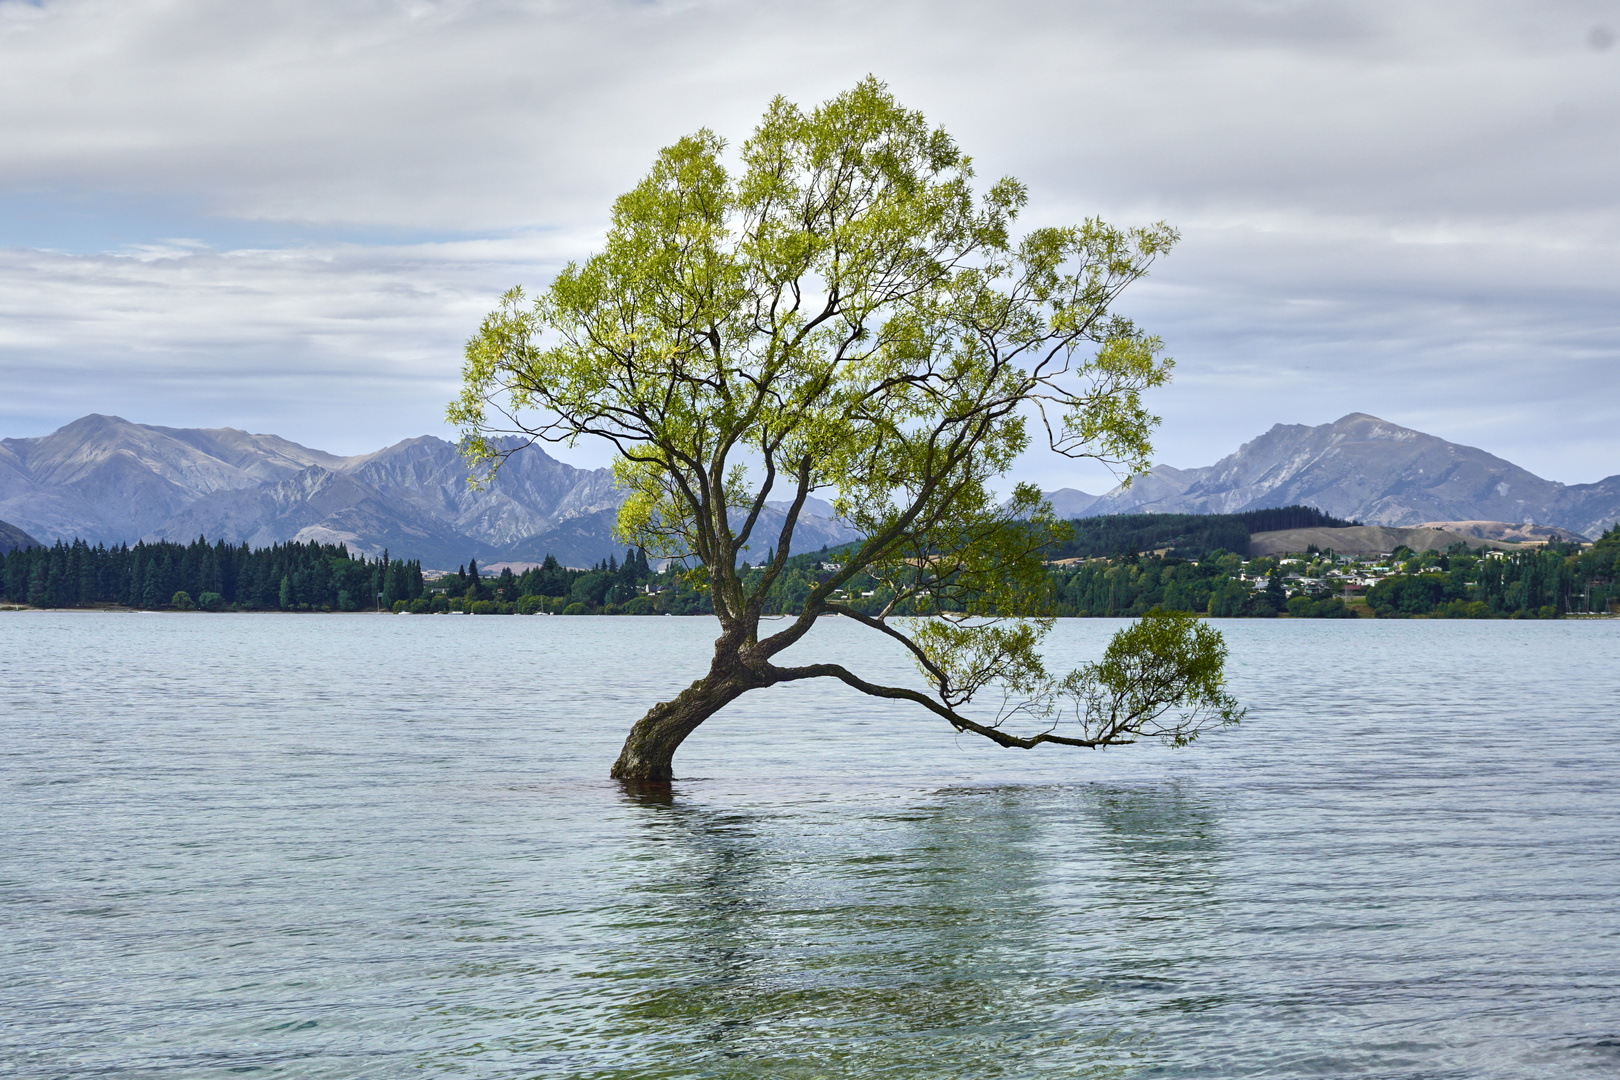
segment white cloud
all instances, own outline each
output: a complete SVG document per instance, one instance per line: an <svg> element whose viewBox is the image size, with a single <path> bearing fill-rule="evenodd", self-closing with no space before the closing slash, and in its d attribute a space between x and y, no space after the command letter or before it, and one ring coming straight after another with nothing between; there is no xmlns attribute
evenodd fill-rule
<svg viewBox="0 0 1620 1080"><path fill-rule="evenodd" d="M1165 461L1204 465L1275 422L1321 422L1358 409L1483 446L1557 480L1588 480L1620 470L1615 311L1620 309L1620 51L1620 3L1333 3L1296 0L967 4L626 3L312 2L225 6L192 0L0 0L0 210L32 238L0 255L0 364L4 434L35 434L92 408L175 424L241 423L337 450L362 449L432 428L455 381L460 344L501 289L517 280L538 286L561 259L588 251L614 194L633 183L658 146L703 124L739 140L773 93L813 103L874 71L972 150L986 178L1013 172L1033 186L1032 223L1099 213L1121 222L1170 218L1186 239L1125 306L1163 336L1180 363L1178 384L1163 395ZM1032 477L1094 489L1106 476L1031 458Z"/></svg>
<svg viewBox="0 0 1620 1080"><path fill-rule="evenodd" d="M218 252L189 243L144 245L122 253L92 255L15 250L0 252L0 378L9 386L29 388L0 407L12 427L30 427L34 415L51 427L62 413L112 412L145 422L239 426L269 431L337 452L358 452L439 427L443 408L456 389L460 346L499 292L520 280L544 277L558 264L556 249L579 246L581 239L541 235L502 240L373 247L346 245Z"/></svg>

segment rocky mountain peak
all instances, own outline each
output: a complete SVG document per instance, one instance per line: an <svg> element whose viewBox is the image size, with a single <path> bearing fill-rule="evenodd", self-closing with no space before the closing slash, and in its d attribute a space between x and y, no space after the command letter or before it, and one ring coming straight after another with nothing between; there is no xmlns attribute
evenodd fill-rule
<svg viewBox="0 0 1620 1080"><path fill-rule="evenodd" d="M1277 425L1211 466L1185 471L1158 466L1130 486L1113 489L1086 508L1085 515L1146 512L1227 513L1297 504L1312 505L1336 516L1384 526L1408 527L1435 520L1486 520L1551 525L1594 536L1620 513L1620 477L1571 487L1541 478L1484 450L1455 443L1364 413L1352 412L1327 425Z"/></svg>
<svg viewBox="0 0 1620 1080"><path fill-rule="evenodd" d="M469 487L467 466L453 444L430 435L409 439L369 454L343 458L280 438L231 428L183 429L136 424L120 417L92 414L41 438L0 440L0 517L44 543L77 537L108 544L147 538L190 540L199 535L259 545L299 538L345 543L372 555L383 548L445 568L471 557L539 559L550 552L571 565L588 565L621 548L610 534L620 498L608 469L578 469L532 446L512 455L486 487ZM1596 536L1620 517L1620 475L1595 484L1568 486L1543 479L1491 454L1354 411L1327 425L1278 424L1212 465L1187 470L1162 465L1098 498L1070 488L1048 493L1059 513L1068 516L1147 512L1225 513L1302 503L1370 524L1404 527L1435 521L1526 522ZM812 499L795 535L795 551L854 538L826 503ZM785 503L766 510L766 532L778 530Z"/></svg>

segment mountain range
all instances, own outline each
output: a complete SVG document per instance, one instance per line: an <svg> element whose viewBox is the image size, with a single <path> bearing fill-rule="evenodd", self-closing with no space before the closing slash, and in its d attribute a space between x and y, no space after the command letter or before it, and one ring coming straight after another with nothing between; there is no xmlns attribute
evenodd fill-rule
<svg viewBox="0 0 1620 1080"><path fill-rule="evenodd" d="M260 546L291 540L346 543L352 552L420 559L426 568L449 569L468 560L540 561L549 552L568 565L586 566L623 549L611 533L620 498L608 469L577 469L532 446L510 456L489 485L471 488L468 468L453 444L425 435L368 454L340 457L277 437L229 429L180 429L137 424L117 417L91 414L44 437L0 440L0 537L8 521L18 534L48 543L80 537L96 544L205 537ZM1620 475L1582 486L1546 481L1500 457L1354 412L1329 425L1278 425L1211 466L1182 470L1163 465L1098 497L1068 487L1045 493L1061 517L1147 512L1224 513L1303 503L1369 525L1406 527L1439 523L1534 523L1593 538L1620 518ZM793 551L811 551L855 538L826 502L811 498L796 532ZM761 536L777 535L786 504L774 502L763 515Z"/></svg>
<svg viewBox="0 0 1620 1080"><path fill-rule="evenodd" d="M1313 506L1334 516L1374 525L1407 527L1437 523L1529 523L1560 528L1593 539L1620 518L1620 474L1591 484L1568 485L1543 479L1486 451L1451 442L1362 413L1351 413L1332 423L1315 426L1279 424L1213 465L1185 470L1161 465L1085 504L1078 516L1136 513L1228 513L1299 504ZM1085 499L1084 493L1066 489L1047 494L1056 509L1059 495L1067 506Z"/></svg>
<svg viewBox="0 0 1620 1080"><path fill-rule="evenodd" d="M470 558L540 561L548 552L569 565L588 565L624 550L611 536L620 496L609 469L576 469L533 446L510 456L487 487L472 488L468 468L454 444L431 436L409 439L370 454L342 457L278 438L230 429L180 429L137 424L118 417L89 415L39 438L0 440L0 518L47 543L81 537L92 543L132 542L138 539L188 541L200 536L257 546L292 540L347 544L351 551L419 559L429 568L455 567ZM812 500L796 534L795 550L811 550L854 537L823 501ZM762 514L764 528L781 529L781 504Z"/></svg>

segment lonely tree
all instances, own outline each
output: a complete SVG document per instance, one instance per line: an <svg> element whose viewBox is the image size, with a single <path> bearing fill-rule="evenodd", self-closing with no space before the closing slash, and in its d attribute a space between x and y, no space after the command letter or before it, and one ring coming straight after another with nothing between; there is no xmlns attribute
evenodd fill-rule
<svg viewBox="0 0 1620 1080"><path fill-rule="evenodd" d="M645 179L616 201L604 249L567 269L532 303L514 288L466 346L463 392L449 410L469 456L492 470L503 460L499 433L567 443L593 436L615 444L621 539L686 563L710 591L720 630L709 672L635 722L611 775L628 780L669 781L676 748L703 722L747 691L805 679L835 679L874 697L907 700L1004 747L1103 747L1155 736L1184 744L1210 725L1236 723L1242 712L1221 684L1225 650L1219 634L1184 615L1152 616L1118 634L1102 659L1065 675L1049 674L1038 648L1049 627L1043 549L1064 530L1032 486L999 501L991 488L1038 434L1057 454L1106 460L1131 475L1147 467L1155 424L1141 397L1170 376L1159 341L1111 310L1117 296L1178 239L1170 226L1119 229L1098 221L1012 233L1027 192L1012 178L975 193L971 163L947 134L901 106L872 78L811 112L778 98L732 160L720 138L705 129L663 150ZM782 571L806 498L821 491L861 537L793 619L760 626L765 597ZM930 690L879 684L839 664L777 662L825 615L844 615L907 649ZM839 603L842 587L863 571L886 583L895 601L874 616ZM765 572L752 583L739 567L752 553ZM893 617L899 604L925 616Z"/></svg>

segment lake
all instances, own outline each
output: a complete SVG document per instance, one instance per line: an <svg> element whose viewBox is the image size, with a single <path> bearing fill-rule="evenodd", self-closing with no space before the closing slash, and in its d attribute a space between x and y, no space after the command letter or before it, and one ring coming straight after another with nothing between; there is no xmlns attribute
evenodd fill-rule
<svg viewBox="0 0 1620 1080"><path fill-rule="evenodd" d="M703 671L716 624L707 619L21 613L0 614L0 1071L7 1077L894 1077L1561 1077L1620 1073L1620 621L1225 621L1233 689L1252 711L1245 724L1185 748L999 750L914 708L872 701L836 684L778 688L748 697L701 728L680 753L670 798L631 797L605 777L630 722ZM834 619L788 657L835 657L878 679L915 679L902 657L860 627ZM1119 622L1066 619L1054 631L1049 655L1065 667L1097 655Z"/></svg>

